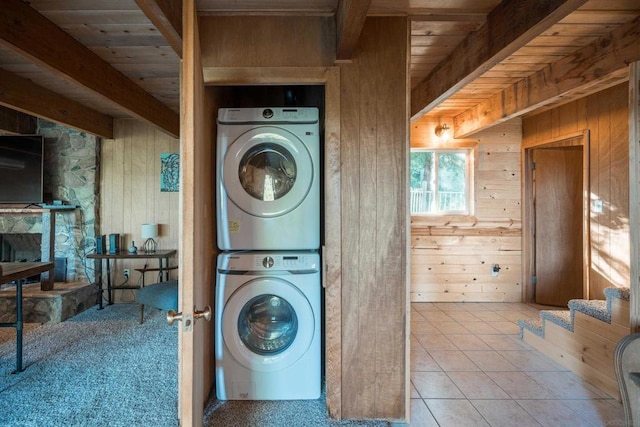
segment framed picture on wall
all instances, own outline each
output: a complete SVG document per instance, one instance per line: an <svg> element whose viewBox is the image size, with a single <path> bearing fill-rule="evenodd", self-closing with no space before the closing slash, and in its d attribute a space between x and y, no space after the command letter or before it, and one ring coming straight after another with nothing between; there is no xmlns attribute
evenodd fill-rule
<svg viewBox="0 0 640 427"><path fill-rule="evenodd" d="M160 192L179 192L179 153L162 153L161 156L160 185Z"/></svg>

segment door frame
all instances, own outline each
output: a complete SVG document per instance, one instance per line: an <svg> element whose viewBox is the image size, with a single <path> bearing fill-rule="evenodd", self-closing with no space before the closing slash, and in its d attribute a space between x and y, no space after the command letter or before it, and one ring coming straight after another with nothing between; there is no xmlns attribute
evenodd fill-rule
<svg viewBox="0 0 640 427"><path fill-rule="evenodd" d="M325 324L325 366L326 404L330 417L334 419L341 419L342 391L341 373L342 369L342 319L341 304L342 300L341 267L341 207L340 112L340 69L336 66L321 67L203 67L204 86L248 86L271 85L324 85L325 89L324 178L324 242L322 248L322 284L325 294L324 318Z"/></svg>
<svg viewBox="0 0 640 427"><path fill-rule="evenodd" d="M523 179L522 184L522 198L523 202L522 213L522 284L522 302L527 303L535 303L534 283L531 281L535 271L535 225L533 179L533 171L531 167L534 149L568 146L583 146L583 211L582 215L583 245L583 298L589 299L590 245L590 201L589 160L589 130L562 135L544 140L523 144L521 154L521 166Z"/></svg>

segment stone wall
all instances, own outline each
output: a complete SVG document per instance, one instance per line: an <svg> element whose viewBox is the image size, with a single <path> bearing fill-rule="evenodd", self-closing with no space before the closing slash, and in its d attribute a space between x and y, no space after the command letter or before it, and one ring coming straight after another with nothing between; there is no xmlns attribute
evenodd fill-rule
<svg viewBox="0 0 640 427"><path fill-rule="evenodd" d="M67 281L94 281L93 262L87 261L86 255L95 251L95 240L98 228L99 172L99 160L100 150L98 137L73 129L68 128L39 118L37 134L43 135L45 139L44 183L45 203L54 200L61 200L66 204L77 205L78 209L57 213L55 237L55 257L67 259ZM40 217L1 216L0 221L0 233L41 233L42 225Z"/></svg>

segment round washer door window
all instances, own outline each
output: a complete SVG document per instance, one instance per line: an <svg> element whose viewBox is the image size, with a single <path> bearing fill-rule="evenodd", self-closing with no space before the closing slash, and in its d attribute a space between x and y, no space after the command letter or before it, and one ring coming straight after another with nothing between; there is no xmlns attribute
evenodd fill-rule
<svg viewBox="0 0 640 427"><path fill-rule="evenodd" d="M313 181L313 165L311 157L303 142L289 131L275 127L264 126L250 130L241 135L230 145L224 158L222 175L227 195L238 207L248 214L261 217L274 217L286 214L300 205L307 195Z"/></svg>
<svg viewBox="0 0 640 427"><path fill-rule="evenodd" d="M238 332L242 341L251 351L260 355L275 355L283 352L293 343L296 337L298 328L297 316L293 308L286 299L272 294L263 294L255 297L245 304L240 313L238 320Z"/></svg>
<svg viewBox="0 0 640 427"><path fill-rule="evenodd" d="M225 304L222 316L222 327L225 346L237 361L244 366L253 370L268 372L284 369L290 366L307 352L315 333L315 317L310 303L301 291L291 283L279 278L256 278L241 286L230 296Z"/></svg>

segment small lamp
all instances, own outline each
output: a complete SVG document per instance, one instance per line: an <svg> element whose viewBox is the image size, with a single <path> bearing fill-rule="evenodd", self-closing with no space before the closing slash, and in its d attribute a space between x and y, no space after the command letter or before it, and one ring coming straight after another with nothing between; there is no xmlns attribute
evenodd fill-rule
<svg viewBox="0 0 640 427"><path fill-rule="evenodd" d="M142 248L145 253L155 253L157 248L157 244L154 238L158 237L158 224L142 224L142 238L146 239L144 243Z"/></svg>
<svg viewBox="0 0 640 427"><path fill-rule="evenodd" d="M447 140L450 138L451 130L449 126L445 123L438 125L435 129L435 135L440 138Z"/></svg>

